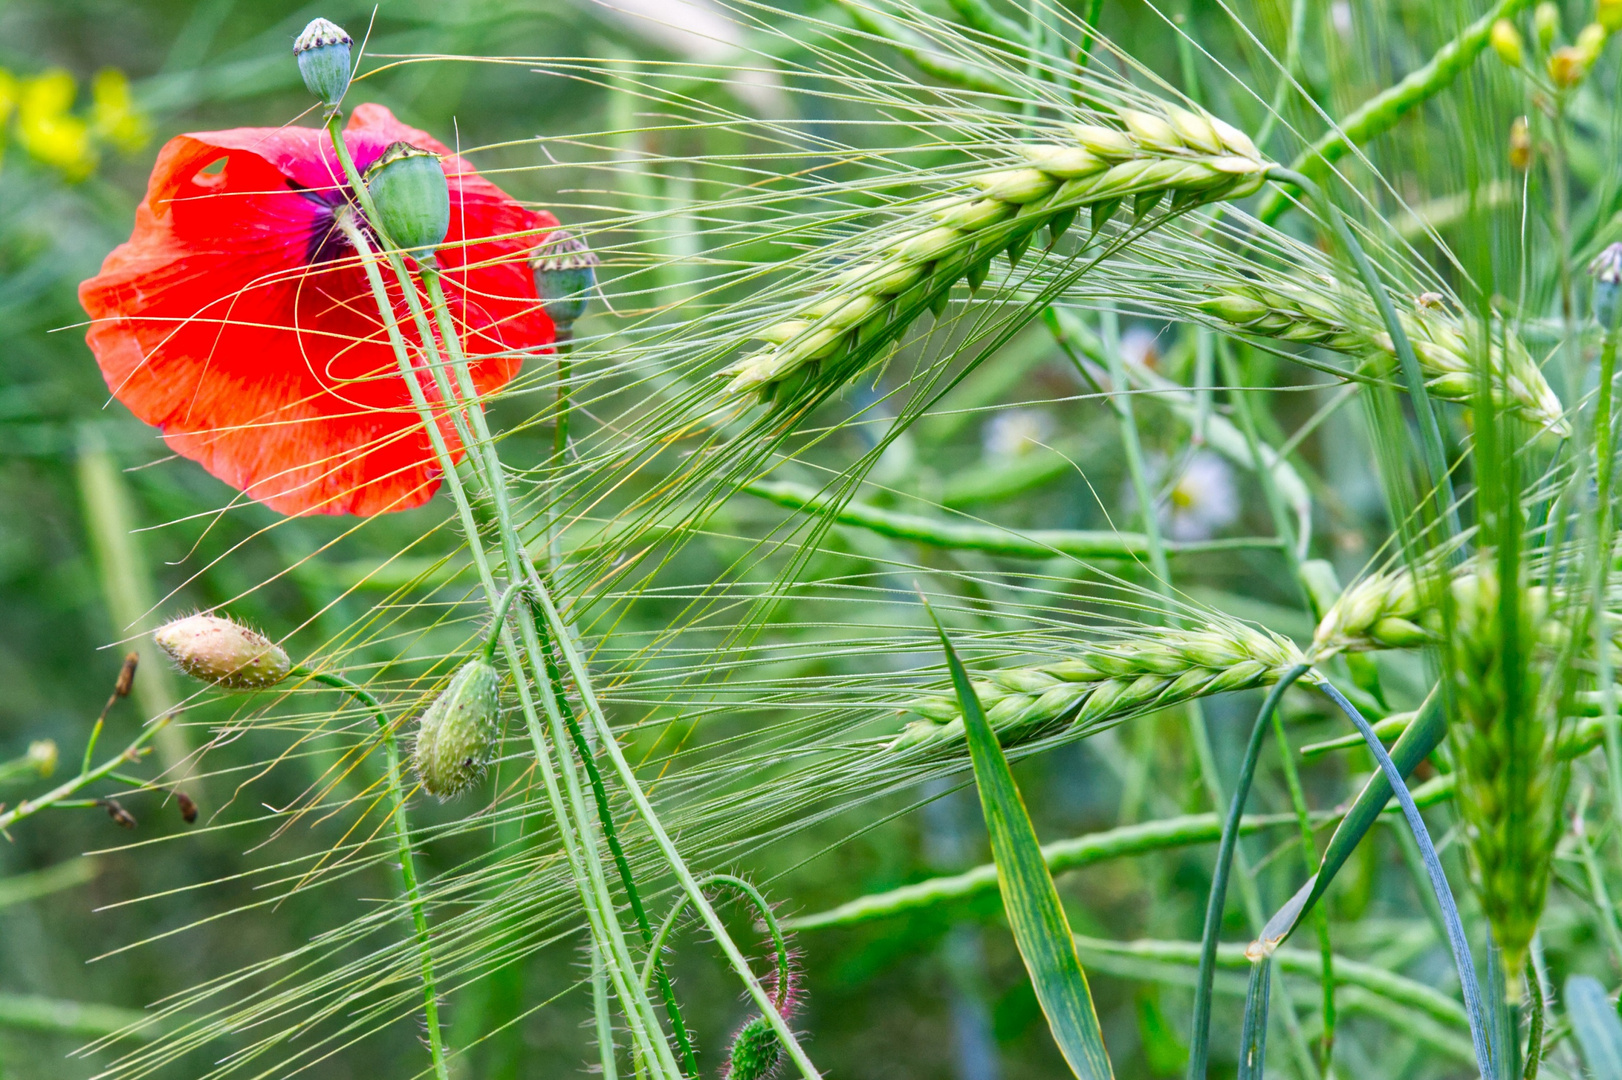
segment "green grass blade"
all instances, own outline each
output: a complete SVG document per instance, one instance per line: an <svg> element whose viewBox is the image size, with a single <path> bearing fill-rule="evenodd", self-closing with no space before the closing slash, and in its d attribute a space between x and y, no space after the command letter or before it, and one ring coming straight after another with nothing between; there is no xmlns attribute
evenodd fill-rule
<svg viewBox="0 0 1622 1080"><path fill-rule="evenodd" d="M1318 871L1267 923L1258 939L1264 948L1275 948L1289 937L1322 896L1357 846L1375 823L1394 793L1383 771L1377 771L1366 784L1329 841ZM1403 776L1407 776L1439 745L1446 732L1446 723L1439 699L1433 696L1424 705L1390 752L1391 759Z"/></svg>
<svg viewBox="0 0 1622 1080"><path fill-rule="evenodd" d="M1054 1038L1075 1075L1082 1080L1102 1080L1113 1075L1088 983L1051 875L1042 856L1036 834L1001 747L942 625L935 620L967 729L967 740L1009 923Z"/></svg>
<svg viewBox="0 0 1622 1080"><path fill-rule="evenodd" d="M1267 695L1253 726L1223 829L1205 916L1191 1033L1187 1076L1192 1080L1204 1080L1207 1069L1210 1015L1219 936L1230 874L1239 837L1243 811L1257 766L1261 747L1272 716L1287 689L1311 669L1302 663L1288 671Z"/></svg>
<svg viewBox="0 0 1622 1080"><path fill-rule="evenodd" d="M1263 959L1252 966L1245 1007L1239 1064L1238 1080L1262 1080L1264 1075L1265 1047L1270 1000L1272 963L1270 959Z"/></svg>
<svg viewBox="0 0 1622 1080"><path fill-rule="evenodd" d="M1568 1017L1590 1075L1595 1080L1622 1080L1622 1023L1613 1004L1600 983L1588 976L1574 975L1567 980L1565 989Z"/></svg>

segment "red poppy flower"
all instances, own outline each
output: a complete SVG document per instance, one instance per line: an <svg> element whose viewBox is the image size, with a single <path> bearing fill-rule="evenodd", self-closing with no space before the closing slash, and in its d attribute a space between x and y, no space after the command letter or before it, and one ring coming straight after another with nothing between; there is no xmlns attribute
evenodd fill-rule
<svg viewBox="0 0 1622 1080"><path fill-rule="evenodd" d="M348 190L325 131L289 127L190 134L173 138L159 154L130 239L109 254L99 274L80 285L80 300L93 320L87 336L110 390L142 420L160 428L168 446L251 497L285 514L326 513L370 514L419 506L435 492L441 475L355 253L333 223ZM550 214L526 210L426 133L404 126L380 105L356 107L343 137L362 171L390 144L400 140L442 154L453 206L449 236L439 255L449 306L461 324L475 385L486 394L506 384L520 367L522 351L549 346L555 333L535 291L525 257L558 223ZM422 372L418 380L432 401L439 401L402 296L395 293L396 312ZM457 456L463 450L447 417L440 425Z"/></svg>

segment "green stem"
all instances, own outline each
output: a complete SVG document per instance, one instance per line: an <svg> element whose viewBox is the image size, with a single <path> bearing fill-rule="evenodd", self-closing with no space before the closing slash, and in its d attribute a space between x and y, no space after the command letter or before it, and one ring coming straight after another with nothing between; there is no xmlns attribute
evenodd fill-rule
<svg viewBox="0 0 1622 1080"><path fill-rule="evenodd" d="M492 614L492 624L482 651L483 658L487 663L492 662L495 650L505 627L505 621L512 603L522 591L524 587L523 582L511 581L496 604Z"/></svg>
<svg viewBox="0 0 1622 1080"><path fill-rule="evenodd" d="M1312 818L1281 714L1275 709L1272 722L1283 771L1298 825L1303 866L1309 877L1319 871L1321 864L1316 851ZM1319 1070L1326 1075L1330 1073L1335 1033L1336 1011L1334 984L1334 958L1327 912L1321 907L1314 912L1319 945L1321 965L1320 980L1323 1027L1320 1042Z"/></svg>
<svg viewBox="0 0 1622 1080"><path fill-rule="evenodd" d="M515 680L537 760L594 939L608 942L607 965L617 993L627 1005L625 1012L634 1040L646 1060L657 1060L671 1077L679 1073L664 1038L652 1036L659 1026L645 995L635 995L631 963L617 920L614 903L602 874L580 793L567 753L560 753L558 762L569 801L566 807L553 770L551 752L544 738L526 679ZM337 223L359 256L401 372L451 494L488 601L494 606L501 596L486 559L473 514L437 420L426 399L397 322L370 243L350 214L340 213ZM371 202L334 121L330 126L340 162L363 207ZM519 625L534 672L539 649L529 622ZM501 633L509 667L516 672L522 669L521 657L506 630ZM568 745L558 734L560 723L551 695L542 695L559 748ZM407 289L414 293L407 274ZM536 682L544 684L544 671Z"/></svg>
<svg viewBox="0 0 1622 1080"><path fill-rule="evenodd" d="M393 723L378 699L363 687L336 673L295 666L288 675L304 678L344 692L369 711L378 727L386 752L386 777L392 804L391 816L396 834L400 873L415 933L424 999L425 1029L436 1080L449 1080L439 1016L439 1001L426 911L415 866L398 745Z"/></svg>
<svg viewBox="0 0 1622 1080"><path fill-rule="evenodd" d="M777 988L776 1007L780 1010L786 1005L791 973L791 960L786 937L772 907L752 884L741 878L726 874L710 874L700 881L701 887L719 884L729 885L751 901L773 941L777 968ZM688 902L688 895L678 896L652 943L652 951L642 970L642 983L646 987L652 970L654 958L661 954L679 916Z"/></svg>
<svg viewBox="0 0 1622 1080"><path fill-rule="evenodd" d="M1530 4L1532 0L1501 0L1433 55L1431 60L1393 86L1365 102L1347 118L1298 154L1289 167L1307 178L1327 176L1332 164L1356 147L1393 127L1402 116L1448 87L1470 65L1488 44L1492 25L1500 18L1510 18ZM1265 202L1258 216L1266 223L1273 223L1290 204L1282 193L1276 193Z"/></svg>
<svg viewBox="0 0 1622 1080"><path fill-rule="evenodd" d="M1610 612L1606 600L1606 586L1613 563L1615 434L1614 395L1619 329L1607 327L1599 363L1599 381L1593 439L1597 464L1596 532L1597 560L1594 589L1596 658L1611 808L1617 827L1613 830L1622 841L1622 727L1619 723Z"/></svg>
<svg viewBox="0 0 1622 1080"><path fill-rule="evenodd" d="M1239 837L1244 805L1248 796L1269 722L1286 690L1310 670L1310 665L1298 664L1285 673L1265 698L1252 731L1224 825L1206 910L1190 1040L1190 1054L1187 1075L1191 1080L1206 1080L1211 1004L1218 943L1229 878Z"/></svg>
<svg viewBox="0 0 1622 1080"><path fill-rule="evenodd" d="M145 747L173 717L166 716L144 728L140 735L121 751L93 769L83 769L76 775L37 798L21 800L15 807L0 813L0 834L15 823L26 819L41 811L70 798L90 784L105 778L125 765L139 760L145 751Z"/></svg>
<svg viewBox="0 0 1622 1080"><path fill-rule="evenodd" d="M420 269L441 338L445 344L467 414L477 438L473 451L482 456L509 572L515 583L509 587L509 593L521 586L516 576L522 567L533 572L528 554L518 541L502 466L496 455L478 392L474 385L444 293L438 268L427 262ZM651 945L654 934L618 832L599 768L568 700L548 635L539 638L544 655L545 680L551 687L555 710L563 720L592 790L600 826L645 944ZM687 1076L697 1078L698 1068L692 1042L661 957L653 955L661 993Z"/></svg>
<svg viewBox="0 0 1622 1080"><path fill-rule="evenodd" d="M554 604L549 589L520 543L513 526L504 477L487 428L485 418L456 334L442 332L478 440L476 444L487 454L490 484L509 568L525 573L533 596L543 611L550 638L561 652L593 726L636 810L653 837L664 858L701 915L735 971L807 1080L815 1080L820 1075L752 972L747 961L704 896L681 854L669 837L620 748L615 735L596 698L590 673L573 644L571 631ZM435 273L430 269L423 274L438 316L448 325L449 317ZM563 687L557 683L554 697L563 697ZM549 701L549 711L557 712L557 703Z"/></svg>
<svg viewBox="0 0 1622 1080"><path fill-rule="evenodd" d="M1039 559L1067 556L1081 560L1104 558L1137 559L1152 555L1153 547L1148 534L1099 530L1042 529L1017 531L992 525L980 525L907 514L829 496L809 486L787 481L758 481L742 486L743 491L789 509L804 510L831 518L837 524L860 528L882 536L950 550L971 550L1005 557ZM1160 543L1161 552L1168 555L1276 547L1279 541L1268 538L1234 538L1204 542Z"/></svg>
<svg viewBox="0 0 1622 1080"><path fill-rule="evenodd" d="M554 425L554 466L561 469L566 463L571 414L572 347L572 332L560 332L554 345L556 372L556 409Z"/></svg>

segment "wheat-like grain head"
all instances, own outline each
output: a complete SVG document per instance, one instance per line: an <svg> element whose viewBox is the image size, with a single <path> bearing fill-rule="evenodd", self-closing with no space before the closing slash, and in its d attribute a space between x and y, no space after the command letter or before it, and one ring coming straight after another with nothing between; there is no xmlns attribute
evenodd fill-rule
<svg viewBox="0 0 1622 1080"><path fill-rule="evenodd" d="M1171 212L1252 193L1260 186L1267 166L1249 137L1214 116L1166 104L1153 111L1121 109L1114 115L1121 127L1082 123L1071 127L1072 142L1023 144L1009 148L1028 164L988 171L967 181L967 191L948 195L929 207L927 217L876 229L861 257L816 285L814 301L756 335L768 343L722 370L728 396L755 394L768 402L788 388L823 381L836 386L876 360L886 345L926 308L940 309L958 279L977 289L1000 252L1017 261L1040 229L1047 226L1055 236L1065 231L1084 207L1096 232L1129 197L1139 222L1169 197Z"/></svg>
<svg viewBox="0 0 1622 1080"><path fill-rule="evenodd" d="M1227 622L1195 630L1146 628L1141 633L1111 644L1085 647L1077 656L1051 663L995 671L972 685L1003 745L1019 744L1068 724L1089 733L1143 710L1169 706L1202 696L1270 684L1304 659L1302 653L1287 639L1237 623ZM964 725L956 698L934 695L911 701L905 710L923 718L910 723L893 746L947 745L964 739Z"/></svg>

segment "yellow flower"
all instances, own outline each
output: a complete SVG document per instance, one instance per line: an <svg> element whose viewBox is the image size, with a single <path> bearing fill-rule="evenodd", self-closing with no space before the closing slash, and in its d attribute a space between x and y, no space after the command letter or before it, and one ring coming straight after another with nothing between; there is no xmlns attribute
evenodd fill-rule
<svg viewBox="0 0 1622 1080"><path fill-rule="evenodd" d="M95 168L96 158L88 123L69 112L76 92L74 80L66 71L55 69L24 81L18 94L17 127L19 144L35 159L60 170L68 180L84 180Z"/></svg>
<svg viewBox="0 0 1622 1080"><path fill-rule="evenodd" d="M92 83L91 130L97 138L110 144L124 154L137 152L145 146L151 137L151 127L146 117L134 104L128 80L124 73L116 69L104 69L97 74Z"/></svg>

